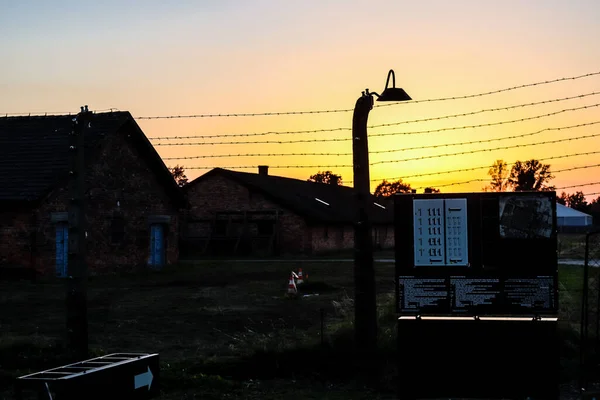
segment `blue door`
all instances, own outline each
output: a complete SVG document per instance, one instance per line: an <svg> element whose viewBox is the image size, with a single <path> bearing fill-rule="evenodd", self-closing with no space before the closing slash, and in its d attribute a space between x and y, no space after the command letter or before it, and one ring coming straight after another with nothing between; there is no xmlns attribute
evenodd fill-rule
<svg viewBox="0 0 600 400"><path fill-rule="evenodd" d="M150 255L149 264L158 267L164 265L165 263L164 229L163 225L157 224L151 225L150 240Z"/></svg>
<svg viewBox="0 0 600 400"><path fill-rule="evenodd" d="M67 276L68 270L68 225L64 224L56 224L56 275L59 277L63 277Z"/></svg>

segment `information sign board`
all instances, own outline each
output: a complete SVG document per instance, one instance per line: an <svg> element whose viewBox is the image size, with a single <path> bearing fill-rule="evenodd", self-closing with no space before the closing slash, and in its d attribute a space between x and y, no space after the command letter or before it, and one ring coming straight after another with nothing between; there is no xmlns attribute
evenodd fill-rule
<svg viewBox="0 0 600 400"><path fill-rule="evenodd" d="M395 229L397 308L399 315L513 315L554 316L558 308L557 283L556 192L487 192L481 193L395 194Z"/></svg>

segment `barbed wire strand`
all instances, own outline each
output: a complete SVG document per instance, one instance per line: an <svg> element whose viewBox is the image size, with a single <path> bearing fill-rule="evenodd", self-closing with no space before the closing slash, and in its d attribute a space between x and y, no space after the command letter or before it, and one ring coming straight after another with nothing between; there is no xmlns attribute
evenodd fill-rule
<svg viewBox="0 0 600 400"><path fill-rule="evenodd" d="M372 182L376 182L384 180L397 180L436 175L440 175L464 172L468 172L485 169L490 169L492 165L487 165L483 166L465 168L432 172L415 174L411 175L400 176L389 178L376 178L369 180ZM539 158L538 161L544 161L567 158L600 154L600 151L590 151L592 152L577 153ZM516 163L506 163L507 166L511 166ZM351 183L354 181L346 181Z"/></svg>
<svg viewBox="0 0 600 400"><path fill-rule="evenodd" d="M432 155L393 160L383 160L370 163L371 166L376 165L390 163L395 163L445 157L473 154L483 152L535 146L587 139L600 136L600 132L596 134L594 134L570 138L566 138L549 141L498 147L494 148L485 148L453 153L447 153ZM354 166L350 164L342 164L340 165L282 165L270 166L270 168L279 169L318 168L351 168ZM257 164L250 166L197 166L185 167L188 169L211 169L215 168L234 169L243 169L258 168Z"/></svg>
<svg viewBox="0 0 600 400"><path fill-rule="evenodd" d="M537 135L547 131L558 131L594 125L600 123L600 121L593 121L593 122L561 127L554 127L546 128L536 131L522 134L503 137L472 141L453 143L441 144L393 149L377 150L373 150L368 153L372 154L379 154L428 149L487 143L498 141L522 138ZM298 153L248 153L226 154L213 154L193 156L173 157L167 157L162 160L190 160L197 159L220 158L260 157L280 157L303 156L350 156L354 153L349 152L341 153L319 153L302 152Z"/></svg>
<svg viewBox="0 0 600 400"><path fill-rule="evenodd" d="M600 185L600 182L591 182L589 183L581 184L566 186L561 187L557 187L556 190L560 190L565 189L574 188L588 186Z"/></svg>
<svg viewBox="0 0 600 400"><path fill-rule="evenodd" d="M454 127L448 127L422 131L402 132L378 133L369 135L370 138L383 137L401 135L412 135L430 133L436 133L446 131L452 131L478 128L509 124L539 119L556 115L567 112L592 108L600 106L600 102L596 104L583 106L575 108L561 110L550 113L529 117L505 121L500 121L489 123L474 125L469 125ZM195 142L157 143L153 146L192 146L215 145L231 145L264 144L289 144L300 143L323 142L333 142L352 141L351 137L346 138L314 139L291 140L285 141L266 140L262 141L239 141L217 142Z"/></svg>
<svg viewBox="0 0 600 400"><path fill-rule="evenodd" d="M414 100L407 102L397 102L385 104L377 104L376 108L407 104L414 104L455 100L467 99L486 96L526 88L567 81L572 81L600 75L600 71L579 75L559 78L514 86L496 90L467 95L418 100ZM164 119L199 118L226 117L248 117L269 116L294 115L349 112L354 110L346 107L346 109L319 110L299 111L273 112L247 113L229 113L207 114L176 115L156 116L146 116L134 117L139 120ZM0 114L6 117L13 116L37 116L68 115L77 114L77 112L68 111L70 112L28 112L12 113L4 112ZM119 110L117 108L110 108L105 111Z"/></svg>
<svg viewBox="0 0 600 400"><path fill-rule="evenodd" d="M450 183L446 184L435 185L436 188L456 186L479 182L489 182L491 178L478 178L457 182ZM595 168L600 167L600 164L593 164L591 165L586 165L567 168L561 169L560 170L552 171L553 174L585 169ZM423 189L431 186L420 186L413 189ZM388 180L390 179L385 179Z"/></svg>
<svg viewBox="0 0 600 400"><path fill-rule="evenodd" d="M390 126L431 121L443 120L460 117L476 115L487 112L491 112L502 111L531 106L546 104L568 100L577 99L600 94L599 91L575 96L530 103L515 105L504 107L485 109L471 112L441 116L419 119L402 121L386 124L368 126L369 129ZM230 134L195 135L185 136L169 136L149 137L150 140L175 140L209 138L244 137L251 137L273 135L287 135L300 134L317 133L341 131L348 131L352 129L351 127L337 127L333 128L328 128L312 130L286 131L273 131L246 133Z"/></svg>
<svg viewBox="0 0 600 400"><path fill-rule="evenodd" d="M403 102L397 102L385 104L377 104L376 107L387 107L397 105L427 103L454 100L460 100L486 96L526 88L555 83L571 80L577 80L598 75L600 75L600 71L579 75L554 79L509 87L501 89L478 93L460 96L444 97ZM166 119L199 118L232 117L248 117L271 116L296 115L335 113L352 112L353 108L346 108L344 109L316 110L300 111L269 112L249 113L228 113L206 114L177 115L155 116L145 116L135 117L139 120Z"/></svg>
<svg viewBox="0 0 600 400"><path fill-rule="evenodd" d="M397 160L385 160L372 162L370 165L375 165L388 163L401 162L414 161L428 159L472 154L490 151L502 150L525 147L535 146L581 140L600 136L600 132L596 134L594 134L576 137L565 138L548 141L537 142L535 143L521 144L506 146L491 148L478 149L460 152L439 154L408 158Z"/></svg>
<svg viewBox="0 0 600 400"><path fill-rule="evenodd" d="M467 168L439 171L409 175L399 176L388 178L374 178L369 180L372 182L379 182L384 180L391 181L420 177L436 175L441 175L464 172L468 172L485 169L489 169L492 167L489 165L482 166L472 167ZM593 155L600 154L600 149L599 151L595 151L579 153L565 154L558 155L541 158L538 159L538 161L544 161L576 157ZM511 166L515 164L514 162L512 163L506 163L506 166ZM347 183L353 183L353 179L348 181L344 181Z"/></svg>
<svg viewBox="0 0 600 400"><path fill-rule="evenodd" d="M559 187L555 188L555 190L559 190L589 186L600 185L600 182L590 182L588 183L581 184ZM436 185L435 188L444 187L463 184L476 182L481 181L481 182L485 181L489 181L489 179L477 179L469 182L458 182L454 184ZM589 168L596 167L600 166L600 164L597 165L580 167L581 168ZM423 189L431 187L431 186L423 186L412 189ZM594 193L584 194L584 196L599 194L600 192ZM558 173L562 171L554 171Z"/></svg>
<svg viewBox="0 0 600 400"><path fill-rule="evenodd" d="M600 185L600 182L590 182L588 183L583 183L576 185L564 186L557 188L556 189L556 190L567 189L571 189L576 187L591 186Z"/></svg>
<svg viewBox="0 0 600 400"><path fill-rule="evenodd" d="M505 121L499 121L485 124L467 125L456 127L442 128L434 130L420 131L406 132L400 133L407 135L427 133L438 132L452 130L457 130L471 128L475 128L514 123L543 118L552 116L567 112L582 110L600 106L600 102L595 104L582 106L578 107L568 108L553 112L529 117ZM388 123L384 124L374 125L373 128L386 127L397 125L397 123ZM371 136L386 136L396 133L386 133L384 134L376 134Z"/></svg>

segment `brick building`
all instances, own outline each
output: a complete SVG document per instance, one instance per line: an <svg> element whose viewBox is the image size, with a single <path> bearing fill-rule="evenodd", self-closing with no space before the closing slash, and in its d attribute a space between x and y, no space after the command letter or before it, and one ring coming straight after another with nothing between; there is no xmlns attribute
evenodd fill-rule
<svg viewBox="0 0 600 400"><path fill-rule="evenodd" d="M192 181L183 188L190 207L186 225L182 232L189 255L214 254L254 254L259 255L312 254L352 249L354 244L354 222L356 218L354 194L353 188L311 182L269 175L267 166L261 166L258 173L248 173L216 168ZM369 211L373 225L373 240L376 247L391 248L394 244L393 209L380 204L373 198L372 206Z"/></svg>
<svg viewBox="0 0 600 400"><path fill-rule="evenodd" d="M87 264L91 274L151 264L162 265L175 262L178 258L178 214L184 203L184 198L166 166L128 111L92 114L89 127L85 131L87 248ZM0 117L0 268L7 266L29 268L39 273L66 276L68 269L68 135L72 128L72 116L42 116L38 117Z"/></svg>

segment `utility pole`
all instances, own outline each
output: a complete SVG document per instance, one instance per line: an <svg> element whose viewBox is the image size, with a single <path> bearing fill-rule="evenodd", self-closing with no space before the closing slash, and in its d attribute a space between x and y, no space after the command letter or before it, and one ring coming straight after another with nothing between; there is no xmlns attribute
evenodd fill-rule
<svg viewBox="0 0 600 400"><path fill-rule="evenodd" d="M84 146L85 131L88 127L90 113L87 105L72 119L72 129L69 135L69 195L68 218L68 253L66 295L66 310L67 348L69 353L80 359L86 359L88 355L87 287L86 243L85 204L85 169Z"/></svg>
<svg viewBox="0 0 600 400"><path fill-rule="evenodd" d="M374 104L372 94L367 89L357 101L354 109L352 130L353 140L353 177L357 209L357 221L355 227L354 263L355 301L355 338L357 349L369 352L375 349L377 344L377 320L375 282L373 262L373 247L371 233L371 224L369 219L370 193L369 154L368 148L367 129L368 115Z"/></svg>

